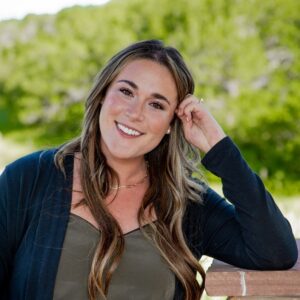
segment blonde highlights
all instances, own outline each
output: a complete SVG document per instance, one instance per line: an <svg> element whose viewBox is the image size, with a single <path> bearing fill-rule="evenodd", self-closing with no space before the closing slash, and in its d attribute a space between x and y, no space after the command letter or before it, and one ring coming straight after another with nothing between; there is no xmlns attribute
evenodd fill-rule
<svg viewBox="0 0 300 300"><path fill-rule="evenodd" d="M80 171L80 177L84 198L80 205L87 205L98 224L101 232L100 239L96 249L89 277L89 299L93 300L100 296L105 299L107 294L111 277L118 265L124 249L124 240L120 226L104 205L104 200L109 192L109 187L113 180L118 179L116 172L108 165L100 147L101 132L99 126L99 118L102 102L109 86L124 67L130 62L137 59L149 59L166 66L172 75L177 86L178 104L182 101L187 94L194 94L194 83L191 75L178 51L171 47L165 47L162 42L153 40L134 43L121 51L112 58L96 78L95 83L87 98L82 133L79 137L61 147L55 157L56 164L64 171L64 159L66 155L81 152ZM145 155L149 168L149 178L150 184L138 213L138 221L143 234L152 241L180 282L185 293L185 299L190 300L199 299L203 291L203 282L200 286L196 280L196 272L198 271L204 280L205 275L201 265L187 246L182 227L188 200L201 202L202 198L203 187L195 182L191 177L194 172L198 173L198 166L200 159L198 151L192 146L186 142L179 119L174 117L171 126L171 133L165 136L157 147ZM150 224L152 233L146 233L142 227L145 220L145 207L151 207L156 211L157 221Z"/></svg>

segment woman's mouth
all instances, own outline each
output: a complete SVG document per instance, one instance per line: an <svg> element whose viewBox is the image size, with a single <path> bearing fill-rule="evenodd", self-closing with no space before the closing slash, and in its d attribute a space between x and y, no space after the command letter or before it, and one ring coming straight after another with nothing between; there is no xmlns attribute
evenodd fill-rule
<svg viewBox="0 0 300 300"><path fill-rule="evenodd" d="M116 122L116 125L119 131L120 131L124 134L131 136L135 136L136 137L141 135L144 134L140 132L135 129L131 128L128 127L123 124Z"/></svg>

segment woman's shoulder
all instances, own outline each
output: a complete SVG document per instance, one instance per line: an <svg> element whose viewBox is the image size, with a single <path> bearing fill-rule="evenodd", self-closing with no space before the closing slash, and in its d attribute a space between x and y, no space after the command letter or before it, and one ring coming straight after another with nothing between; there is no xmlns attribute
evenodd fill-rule
<svg viewBox="0 0 300 300"><path fill-rule="evenodd" d="M37 151L26 155L17 159L6 166L4 170L4 173L22 174L26 174L26 176L30 176L37 171L42 168L46 167L51 167L55 165L54 162L54 158L56 151L57 153L57 148L54 148L50 149L46 149Z"/></svg>
<svg viewBox="0 0 300 300"><path fill-rule="evenodd" d="M11 202L11 205L20 199L20 195L22 195L22 205L26 205L26 200L32 193L34 191L42 190L45 185L49 186L50 178L59 178L59 176L50 176L55 172L54 156L57 149L49 149L47 150L42 150L31 153L22 157L7 165L0 177L0 197L1 201L6 201Z"/></svg>

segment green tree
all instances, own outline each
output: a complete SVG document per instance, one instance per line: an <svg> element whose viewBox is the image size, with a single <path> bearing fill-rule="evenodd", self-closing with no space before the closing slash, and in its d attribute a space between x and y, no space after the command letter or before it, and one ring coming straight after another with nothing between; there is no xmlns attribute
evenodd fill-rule
<svg viewBox="0 0 300 300"><path fill-rule="evenodd" d="M226 0L190 0L185 2L180 0L143 1L137 0L113 0L104 6L83 8L78 6L63 10L56 15L46 16L30 15L20 21L10 21L0 22L0 131L7 135L19 131L23 140L30 135L38 145L59 144L79 133L83 113L84 101L96 74L113 53L130 43L142 39L157 38L180 49L195 77L197 95L206 98L206 102L214 114L240 147L251 165L267 180L271 180L271 184L280 189L286 188L286 181L292 181L299 192L300 165L294 162L300 152L300 86L299 81L300 67L299 50L300 28L300 2L296 0L252 1Z"/></svg>

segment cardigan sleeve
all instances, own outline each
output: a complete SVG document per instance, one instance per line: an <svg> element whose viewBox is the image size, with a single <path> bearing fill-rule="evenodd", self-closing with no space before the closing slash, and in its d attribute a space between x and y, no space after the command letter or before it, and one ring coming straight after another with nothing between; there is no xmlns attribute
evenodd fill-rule
<svg viewBox="0 0 300 300"><path fill-rule="evenodd" d="M28 208L30 195L35 184L35 180L38 176L39 164L39 156L40 152L36 152L19 159L6 167L2 174L0 176L0 290L3 291L2 287L6 287L10 277L13 264L14 256L18 247L21 238L26 230L29 216L30 218L30 209Z"/></svg>
<svg viewBox="0 0 300 300"><path fill-rule="evenodd" d="M0 177L0 290L3 290L3 288L8 282L9 272L11 268L12 261L12 257L11 240L8 232L7 215L6 216L7 208L7 204L9 196L8 185L9 187L7 175L5 170Z"/></svg>
<svg viewBox="0 0 300 300"><path fill-rule="evenodd" d="M21 158L7 166L0 178L0 289L1 299L52 299L56 273L58 265L70 211L73 170L73 156L67 157L65 161L66 176L54 165L54 156L57 149L51 149L33 153Z"/></svg>
<svg viewBox="0 0 300 300"><path fill-rule="evenodd" d="M203 253L207 255L242 268L255 269L286 269L292 267L297 259L297 246L289 223L279 210L272 197L265 188L261 180L249 167L241 155L238 149L229 137L225 137L206 154L202 161L203 165L210 171L222 179L223 190L226 200L209 188L205 194L204 201L202 225L203 229Z"/></svg>

